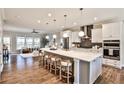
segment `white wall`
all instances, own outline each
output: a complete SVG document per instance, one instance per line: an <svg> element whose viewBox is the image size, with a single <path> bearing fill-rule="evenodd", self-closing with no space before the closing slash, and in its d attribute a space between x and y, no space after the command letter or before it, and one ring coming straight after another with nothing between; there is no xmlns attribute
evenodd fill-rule
<svg viewBox="0 0 124 93"><path fill-rule="evenodd" d="M15 54L16 50L16 37L18 36L22 36L25 37L23 36L30 37L40 37L41 39L42 35L40 34L36 34L28 33L24 32L26 33L22 32L24 33L19 32L15 32L9 31L10 32L6 31L3 31L3 37L6 36L10 37L11 41L10 40L11 44L10 49L12 53L14 52Z"/></svg>
<svg viewBox="0 0 124 93"><path fill-rule="evenodd" d="M2 62L2 37L3 27L2 23L3 25L2 18L2 9L0 9L0 65Z"/></svg>
<svg viewBox="0 0 124 93"><path fill-rule="evenodd" d="M120 50L121 54L120 52L121 59L121 63L124 68L124 21L122 21L122 27L120 35L120 45L121 43L120 48Z"/></svg>

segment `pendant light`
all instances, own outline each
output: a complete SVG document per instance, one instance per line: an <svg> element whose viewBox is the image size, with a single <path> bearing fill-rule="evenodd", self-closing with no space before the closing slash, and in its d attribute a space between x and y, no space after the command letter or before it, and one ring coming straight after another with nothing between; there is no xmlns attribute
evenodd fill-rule
<svg viewBox="0 0 124 93"><path fill-rule="evenodd" d="M54 33L53 38L53 39L57 39L55 38L57 37Z"/></svg>
<svg viewBox="0 0 124 93"><path fill-rule="evenodd" d="M49 36L47 35L46 34L46 39L49 40Z"/></svg>
<svg viewBox="0 0 124 93"><path fill-rule="evenodd" d="M48 41L49 39L49 35L46 35L45 39L46 38ZM46 23L47 27L49 23L47 21Z"/></svg>
<svg viewBox="0 0 124 93"><path fill-rule="evenodd" d="M82 16L83 8L78 9L81 11L81 14Z"/></svg>
<svg viewBox="0 0 124 93"><path fill-rule="evenodd" d="M64 33L63 36L65 38L69 37L67 33ZM64 17L65 21L65 27L66 25L66 19L67 15L65 13Z"/></svg>
<svg viewBox="0 0 124 93"><path fill-rule="evenodd" d="M66 21L67 15L65 13L64 17L65 23L65 27L66 25Z"/></svg>
<svg viewBox="0 0 124 93"><path fill-rule="evenodd" d="M89 38L87 35L86 29L83 30L85 31L80 31L79 34L80 37ZM81 16L82 18L83 8L78 9L81 11ZM84 28L85 28L85 27L84 26Z"/></svg>
<svg viewBox="0 0 124 93"><path fill-rule="evenodd" d="M54 39L58 38L57 37L54 33L53 38ZM53 20L55 26L56 19Z"/></svg>
<svg viewBox="0 0 124 93"><path fill-rule="evenodd" d="M57 45L56 40L57 37L56 34L53 34L53 40L54 46ZM56 21L55 17L54 16L53 23L54 21L54 26Z"/></svg>
<svg viewBox="0 0 124 93"><path fill-rule="evenodd" d="M56 27L56 23L55 14L55 8L54 10L54 19L53 20L55 28ZM57 37L54 33L53 35L54 43L55 41L55 40Z"/></svg>
<svg viewBox="0 0 124 93"><path fill-rule="evenodd" d="M64 40L63 38L64 42L64 46L63 47L66 51L69 50L69 35L66 31L63 35ZM66 21L67 15L66 14L64 15L65 21L65 28L66 26Z"/></svg>
<svg viewBox="0 0 124 93"><path fill-rule="evenodd" d="M79 37L83 37L84 36L84 32L82 31L79 32Z"/></svg>

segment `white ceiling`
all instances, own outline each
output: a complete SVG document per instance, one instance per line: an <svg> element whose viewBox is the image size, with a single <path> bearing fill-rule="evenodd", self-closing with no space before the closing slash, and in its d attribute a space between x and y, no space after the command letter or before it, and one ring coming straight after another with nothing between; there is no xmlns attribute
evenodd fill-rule
<svg viewBox="0 0 124 93"><path fill-rule="evenodd" d="M35 29L41 29L38 31L44 32L48 32L61 31L63 28L60 26L65 26L65 28L70 28L77 27L88 24L97 23L101 21L107 20L110 19L124 19L124 9L116 8L84 8L82 15L79 9L80 8L5 8L4 11L4 16L5 24L6 24L4 28L7 30L9 30L15 27L14 31L15 30L16 32L18 27L24 28L19 31L27 31L27 32L34 28ZM67 14L66 23L65 25L64 15L65 14ZM48 17L48 13L50 13L53 15L50 17ZM38 20L42 21L39 23L36 21ZM56 19L56 21L54 24L53 20ZM77 24L75 25L72 23L76 22ZM94 20L94 17L96 17L96 20ZM45 24L48 22L50 24Z"/></svg>

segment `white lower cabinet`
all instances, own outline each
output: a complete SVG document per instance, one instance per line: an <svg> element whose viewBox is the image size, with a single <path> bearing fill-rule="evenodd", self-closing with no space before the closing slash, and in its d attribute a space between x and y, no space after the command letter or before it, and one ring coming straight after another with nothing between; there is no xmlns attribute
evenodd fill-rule
<svg viewBox="0 0 124 93"><path fill-rule="evenodd" d="M90 63L90 84L94 83L94 82L99 76L100 74L101 76L102 70L102 57L100 57L94 60L94 61Z"/></svg>
<svg viewBox="0 0 124 93"><path fill-rule="evenodd" d="M79 84L93 84L101 74L102 72L102 59L104 59L100 56L96 58L92 61L90 62L89 62L77 59L74 59L74 83Z"/></svg>
<svg viewBox="0 0 124 93"><path fill-rule="evenodd" d="M103 64L106 65L112 66L113 67L121 69L119 68L121 68L120 61L118 60L116 60L104 58L103 60Z"/></svg>

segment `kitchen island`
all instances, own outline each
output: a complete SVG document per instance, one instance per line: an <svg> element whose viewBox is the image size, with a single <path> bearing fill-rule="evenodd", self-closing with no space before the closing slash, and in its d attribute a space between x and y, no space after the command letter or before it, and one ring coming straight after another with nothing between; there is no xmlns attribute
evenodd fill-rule
<svg viewBox="0 0 124 93"><path fill-rule="evenodd" d="M95 81L99 76L100 74L101 76L102 68L102 53L98 52L86 51L81 51L71 50L67 51L60 49L55 50L51 50L48 48L43 48L40 50L44 50L42 51L47 52L59 55L68 57L73 58L74 62L74 83L77 84L91 84L95 82Z"/></svg>

